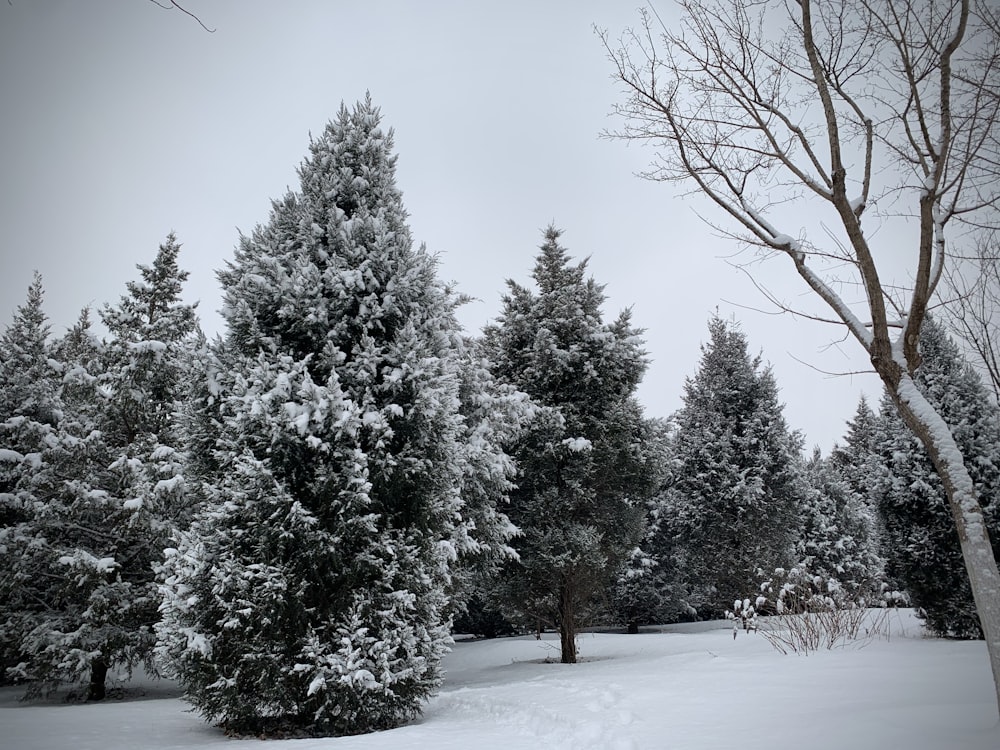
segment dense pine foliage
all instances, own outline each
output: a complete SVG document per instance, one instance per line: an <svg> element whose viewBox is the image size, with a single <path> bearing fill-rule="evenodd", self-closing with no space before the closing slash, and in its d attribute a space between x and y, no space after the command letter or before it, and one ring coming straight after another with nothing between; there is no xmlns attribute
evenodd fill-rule
<svg viewBox="0 0 1000 750"><path fill-rule="evenodd" d="M10 431L5 466L13 469L3 495L7 518L0 540L4 602L3 642L11 676L29 682L29 692L44 691L89 674L89 699L103 699L108 668L152 665L159 595L154 572L173 529L183 520L186 508L179 432L173 416L185 397L188 344L197 326L193 308L178 299L186 274L177 267L178 244L171 234L151 266L139 265L141 281L131 282L120 303L101 312L110 337L99 344L92 335L87 311L67 335L49 347L41 310L41 282L37 278L5 339L4 366L14 370L7 386L4 429Z"/></svg>
<svg viewBox="0 0 1000 750"><path fill-rule="evenodd" d="M453 563L464 556L503 557L512 527L495 505L507 488L512 465L496 443L509 429L503 417L487 425L486 416L503 416L504 396L467 352L453 314L457 298L436 278L434 258L412 244L395 175L392 133L381 129L379 111L368 100L349 110L345 107L314 142L299 171L301 189L274 203L269 222L242 239L234 260L221 274L228 334L216 357L227 365L216 369L219 437L199 464L217 467L204 507L189 531L181 534L162 571L165 580L160 651L200 712L234 732L346 734L389 728L413 718L440 680L439 660L448 643L448 601ZM463 386L477 391L463 399Z"/></svg>

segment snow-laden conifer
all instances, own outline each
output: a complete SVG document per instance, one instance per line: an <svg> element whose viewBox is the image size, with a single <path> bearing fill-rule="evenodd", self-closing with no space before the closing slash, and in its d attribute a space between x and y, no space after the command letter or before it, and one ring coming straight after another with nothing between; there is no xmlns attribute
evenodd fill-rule
<svg viewBox="0 0 1000 750"><path fill-rule="evenodd" d="M19 484L26 516L8 548L12 553L11 572L20 606L16 626L22 657L14 672L30 683L29 692L42 691L89 676L88 699L103 699L108 669L151 663L159 597L153 567L158 563L173 528L185 516L183 458L173 416L186 388L185 347L195 324L192 307L179 302L180 285L186 275L175 266L178 247L172 236L160 249L153 267L139 266L143 281L130 283L119 305L101 311L111 336L105 344L95 342L86 310L77 325L52 347L47 366L58 372L60 417L37 460L35 470Z"/></svg>
<svg viewBox="0 0 1000 750"><path fill-rule="evenodd" d="M799 454L801 438L786 426L778 396L778 389L770 369L762 366L761 357L750 355L746 337L738 327L715 316L709 322L710 341L702 346L702 357L695 375L685 381L682 407L675 416L676 426L672 441L671 477L659 510L660 531L651 551L667 572L663 583L686 611L703 616L719 615L735 601L756 590L759 580L758 570L768 571L791 564L799 523L799 509L804 491Z"/></svg>
<svg viewBox="0 0 1000 750"><path fill-rule="evenodd" d="M489 406L462 399L461 342L453 309L460 299L437 279L435 259L413 246L395 174L392 132L381 129L379 112L368 99L349 110L345 106L313 142L299 170L300 189L273 203L269 221L241 239L233 261L219 274L224 290L225 341L209 356L216 363L200 390L200 439L192 443L192 462L217 478L190 530L180 534L163 567L159 654L184 686L187 697L203 715L236 733L351 734L392 727L413 718L441 680L439 661L449 642L447 608L452 566L465 552L504 547L510 523L484 507L469 517L464 495L494 502L507 483L508 461L476 414Z"/></svg>
<svg viewBox="0 0 1000 750"><path fill-rule="evenodd" d="M532 422L513 448L519 470L516 489L511 496L510 516L522 533L512 542L521 559L505 568L500 587L505 600L527 622L538 627L557 626L561 634L562 661L576 662L575 632L599 603L603 605L618 572L642 536L643 503L651 492L656 470L642 441L648 429L633 395L647 365L639 331L632 326L628 311L609 324L602 320L603 287L586 276L586 262L574 264L558 240L560 232L550 226L532 272L537 292L510 281L498 322L486 329L486 340L496 377L527 393L538 406Z"/></svg>
<svg viewBox="0 0 1000 750"><path fill-rule="evenodd" d="M808 487L802 502L801 529L795 548L795 565L808 576L820 579L825 592L841 604L867 606L882 603L884 562L878 552L878 537L872 511L865 498L854 492L838 464L831 458L823 458L817 448L805 467L805 477Z"/></svg>
<svg viewBox="0 0 1000 750"><path fill-rule="evenodd" d="M14 675L8 672L23 660L22 637L25 625L22 612L24 604L16 563L21 547L30 541L25 524L32 518L34 498L28 488L32 475L41 469L41 457L49 441L53 441L62 409L58 397L58 374L49 363L48 348L49 325L43 307L44 291L41 276L36 273L28 289L26 300L16 311L0 340L0 667L5 671L0 677L5 681Z"/></svg>
<svg viewBox="0 0 1000 750"><path fill-rule="evenodd" d="M982 633L950 508L943 485L922 445L905 427L888 398L884 398L875 446L885 470L876 486L877 508L884 525L884 552L889 572L906 592L931 632L944 636L979 638ZM947 423L964 455L978 457L966 464L983 505L983 515L996 554L1000 537L1000 413L977 372L963 359L958 348L937 321L927 321L919 344L923 362L913 378L917 387Z"/></svg>

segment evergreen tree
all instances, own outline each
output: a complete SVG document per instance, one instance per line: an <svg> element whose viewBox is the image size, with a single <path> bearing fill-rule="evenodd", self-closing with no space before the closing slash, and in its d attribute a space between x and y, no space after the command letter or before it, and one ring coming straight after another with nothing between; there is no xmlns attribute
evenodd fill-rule
<svg viewBox="0 0 1000 750"><path fill-rule="evenodd" d="M884 524L884 553L890 575L898 580L932 634L962 638L978 638L982 635L956 531L943 486L921 444L903 424L891 402L885 398L881 410L877 446L882 464L887 468L877 488L878 511ZM948 424L963 455L978 457L968 464L996 555L1000 546L1000 414L978 374L963 360L957 347L937 321L926 322L920 345L922 363L914 378L919 389Z"/></svg>
<svg viewBox="0 0 1000 750"><path fill-rule="evenodd" d="M778 399L778 389L770 369L761 367L761 358L750 356L745 335L734 325L714 316L709 322L710 342L702 347L702 356L697 373L685 382L682 407L676 415L670 484L661 499L659 535L651 552L664 569L664 585L671 595L682 598L678 608L704 617L718 616L735 601L755 592L759 583L758 570L769 571L790 564L799 524L798 514L804 490L799 459L800 437L787 428Z"/></svg>
<svg viewBox="0 0 1000 750"><path fill-rule="evenodd" d="M177 245L172 235L160 249L153 267L138 266L144 281L129 283L129 293L116 308L106 307L102 314L112 338L100 347L90 332L87 310L73 329L53 347L47 364L60 373L60 419L38 457L36 470L19 484L28 512L7 550L13 554L11 572L19 597L24 600L15 627L23 659L15 672L32 683L28 692L42 692L90 673L89 699L103 699L108 670L117 667L132 668L141 661L151 668L159 596L153 570L185 505L181 455L172 416L186 386L184 349L195 324L193 309L177 299L185 275L176 266Z"/></svg>
<svg viewBox="0 0 1000 750"><path fill-rule="evenodd" d="M655 473L641 444L648 428L633 395L647 364L639 336L626 311L610 325L602 321L603 288L586 275L586 262L573 265L565 249L558 244L559 231L549 227L533 272L537 293L510 281L498 322L485 331L496 378L526 392L538 406L534 419L513 450L519 469L517 489L511 494L510 517L522 532L513 542L521 560L505 569L501 586L503 598L526 619L539 627L555 623L560 629L562 662L576 662L576 627L605 599L622 565L641 538L644 499L651 493Z"/></svg>
<svg viewBox="0 0 1000 750"><path fill-rule="evenodd" d="M12 676L8 671L20 662L23 655L20 634L24 602L18 589L18 577L15 571L16 556L23 536L25 522L31 517L33 497L26 489L33 475L41 468L40 459L47 443L54 435L61 410L58 398L58 380L48 361L47 339L50 331L43 308L44 293L41 276L36 273L28 289L25 303L19 307L0 340L0 666L5 680Z"/></svg>
<svg viewBox="0 0 1000 750"><path fill-rule="evenodd" d="M809 578L820 580L826 594L832 595L840 602L864 606L877 602L881 596L884 563L879 555L873 517L864 498L853 492L837 464L831 459L824 459L817 448L804 469L808 487L803 501L801 534L795 549L796 567L808 574Z"/></svg>
<svg viewBox="0 0 1000 750"><path fill-rule="evenodd" d="M613 588L611 605L614 617L626 627L629 633L638 633L640 625L663 622L677 618L672 610L672 601L663 585L667 577L666 569L667 561L657 559L649 552L653 548L660 529L659 516L660 505L655 495L645 502L644 534L639 546L633 549ZM648 454L647 464L655 472L653 486L660 491L669 475L669 454L671 423L667 420L650 419L647 423L647 433L640 443Z"/></svg>
<svg viewBox="0 0 1000 750"><path fill-rule="evenodd" d="M24 306L5 336L4 380L22 396L8 403L13 414L3 424L8 444L17 444L25 453L5 477L4 508L11 511L0 535L0 601L4 602L1 629L8 677L28 682L28 695L38 694L86 673L93 642L81 626L81 612L102 606L79 593L89 570L107 571L109 560L78 552L77 540L95 529L107 536L99 518L92 524L70 509L98 504L104 498L88 484L95 456L103 457L101 436L94 421L96 396L93 391L94 378L79 364L88 359L85 345L93 343L87 334L87 312L66 338L54 347L49 346L41 305L41 285L37 276ZM76 402L89 389L91 409L77 411ZM54 358L63 352L65 361Z"/></svg>
<svg viewBox="0 0 1000 750"><path fill-rule="evenodd" d="M184 685L186 696L204 716L237 733L351 734L393 727L412 718L440 681L439 660L448 643L447 606L451 567L464 550L502 546L510 525L480 505L476 516L487 528L474 529L463 519L465 491L481 500L506 486L507 459L497 447L469 448L470 432L491 439L463 414L462 388L461 343L453 309L460 300L437 279L434 259L413 247L395 175L392 132L380 129L380 113L368 99L329 122L299 169L300 189L273 203L269 221L241 240L234 260L220 274L228 333L209 382L201 387L200 433L191 450L213 452L190 460L218 478L189 531L181 533L161 572L164 582L159 652ZM494 474L477 485L471 477L486 465Z"/></svg>
<svg viewBox="0 0 1000 750"><path fill-rule="evenodd" d="M464 613L470 597L479 596L477 606L490 608L484 588L500 569L503 563L518 556L508 541L519 532L497 503L499 499L505 500L514 488L515 465L513 459L501 447L516 442L533 415L533 405L527 395L508 384L498 382L492 375L482 340L463 340L459 348L460 386L459 396L465 431L460 447L463 453L460 489L463 501L462 524L464 532L458 536L466 541L457 549L457 557L453 566L450 607L454 614Z"/></svg>

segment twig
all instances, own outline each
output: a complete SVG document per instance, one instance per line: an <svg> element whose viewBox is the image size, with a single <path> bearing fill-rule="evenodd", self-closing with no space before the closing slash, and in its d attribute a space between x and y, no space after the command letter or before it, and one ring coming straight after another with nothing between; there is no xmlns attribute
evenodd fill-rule
<svg viewBox="0 0 1000 750"><path fill-rule="evenodd" d="M215 33L215 29L207 27L205 23L201 20L199 16L185 8L175 0L171 0L167 5L159 0L148 0L164 10L176 9L192 18L208 33Z"/></svg>

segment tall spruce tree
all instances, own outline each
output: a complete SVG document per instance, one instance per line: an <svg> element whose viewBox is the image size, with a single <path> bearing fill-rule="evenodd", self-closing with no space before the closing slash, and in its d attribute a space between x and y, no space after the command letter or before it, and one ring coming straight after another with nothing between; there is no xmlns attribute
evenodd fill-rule
<svg viewBox="0 0 1000 750"><path fill-rule="evenodd" d="M737 599L742 599L758 589L758 570L770 571L793 562L793 544L798 535L800 504L805 491L801 472L800 437L786 426L775 380L769 368L762 366L760 356L750 356L746 337L735 325L715 316L709 322L710 341L702 347L702 356L696 374L685 382L682 407L677 414L672 450L671 476L659 510L659 533L651 551L664 570L663 584L672 596L682 599L677 609L703 617L718 616Z"/></svg>
<svg viewBox="0 0 1000 750"><path fill-rule="evenodd" d="M186 275L175 266L178 247L172 235L160 249L153 267L138 265L143 281L130 283L119 305L101 312L111 339L99 346L89 331L89 316L85 310L76 326L51 348L47 366L59 372L59 420L38 456L33 474L19 484L27 514L7 550L14 558L9 566L23 603L16 626L22 657L15 672L30 683L29 692L45 691L89 674L88 699L102 700L109 668L131 668L142 661L151 668L159 597L153 567L159 562L174 525L180 521L185 503L178 434L173 429L173 415L186 387L185 347L195 325L193 309L179 301L180 285Z"/></svg>
<svg viewBox="0 0 1000 750"><path fill-rule="evenodd" d="M848 484L857 501L867 506L869 512L875 516L873 486L884 467L877 453L877 439L879 432L879 419L869 404L866 397L863 393L860 398L853 417L848 422L843 444L836 444L830 454L830 459L839 473Z"/></svg>
<svg viewBox="0 0 1000 750"><path fill-rule="evenodd" d="M7 672L23 661L22 639L25 603L16 564L21 547L28 542L25 524L32 516L34 497L29 488L32 476L41 468L40 459L47 442L53 438L61 412L58 396L58 379L48 360L48 338L50 330L43 307L44 290L41 277L37 272L28 288L25 303L18 307L13 318L0 339L0 666L4 680L17 675Z"/></svg>
<svg viewBox="0 0 1000 750"><path fill-rule="evenodd" d="M27 301L4 336L4 382L20 396L7 402L8 417L3 424L6 445L16 445L22 460L3 462L15 472L5 474L3 499L8 521L0 532L0 601L3 609L0 638L4 645L7 676L28 683L28 695L36 695L88 674L92 654L104 639L86 624L87 613L102 610L104 602L89 598L88 578L105 576L111 567L108 557L92 555L87 546L98 535L104 540L111 538L103 518L87 517L86 510L105 503L105 494L89 484L95 467L106 464L102 435L97 428L98 399L93 387L97 378L86 369L100 349L89 335L86 310L70 333L53 347L47 340L48 329L41 311L41 282L36 276ZM76 408L85 401L88 408Z"/></svg>
<svg viewBox="0 0 1000 750"><path fill-rule="evenodd" d="M665 622L677 618L672 610L673 602L663 583L668 578L667 561L659 560L650 553L660 530L658 495L670 473L669 468L671 421L663 419L650 419L647 423L647 434L639 441L648 455L647 464L654 473L652 486L658 491L644 503L644 533L639 545L633 549L611 592L611 605L614 618L626 627L629 634L638 634L640 625Z"/></svg>
<svg viewBox="0 0 1000 750"><path fill-rule="evenodd" d="M558 244L559 231L549 226L533 271L537 293L511 281L497 324L486 328L485 337L497 379L526 392L538 406L532 424L512 448L519 467L517 488L511 495L510 517L522 532L513 543L521 559L503 571L503 598L527 620L539 626L556 624L560 630L562 662L576 662L576 629L609 590L626 559L642 537L643 502L652 492L655 472L641 443L648 429L634 395L647 364L638 331L632 327L627 310L610 324L602 322L603 287L586 276L586 262L572 264L566 250Z"/></svg>
<svg viewBox="0 0 1000 750"><path fill-rule="evenodd" d="M237 733L354 734L397 726L415 716L440 681L439 661L449 641L447 609L452 565L467 550L503 546L510 524L479 506L484 529L471 529L463 494L494 505L510 471L509 460L483 430L478 454L469 449L474 425L463 416L461 342L453 309L460 300L437 279L434 258L413 246L395 174L392 132L381 129L379 111L368 98L349 111L345 106L315 141L299 169L300 189L273 203L269 221L241 240L234 260L220 273L228 331L207 388L202 388L201 437L191 448L213 453L191 461L219 477L189 531L181 534L161 571L164 583L159 652L183 684L187 698L206 717ZM477 484L471 477L486 466L493 478Z"/></svg>
<svg viewBox="0 0 1000 750"><path fill-rule="evenodd" d="M903 587L927 627L935 635L963 638L981 638L982 634L951 511L940 479L921 444L904 426L889 398L883 400L875 448L885 469L876 487L877 507L884 526L884 553L890 575ZM944 418L964 455L978 456L968 467L983 507L983 514L996 554L1000 549L1000 412L978 374L962 357L958 348L937 321L927 321L920 342L922 363L915 376L916 385Z"/></svg>

